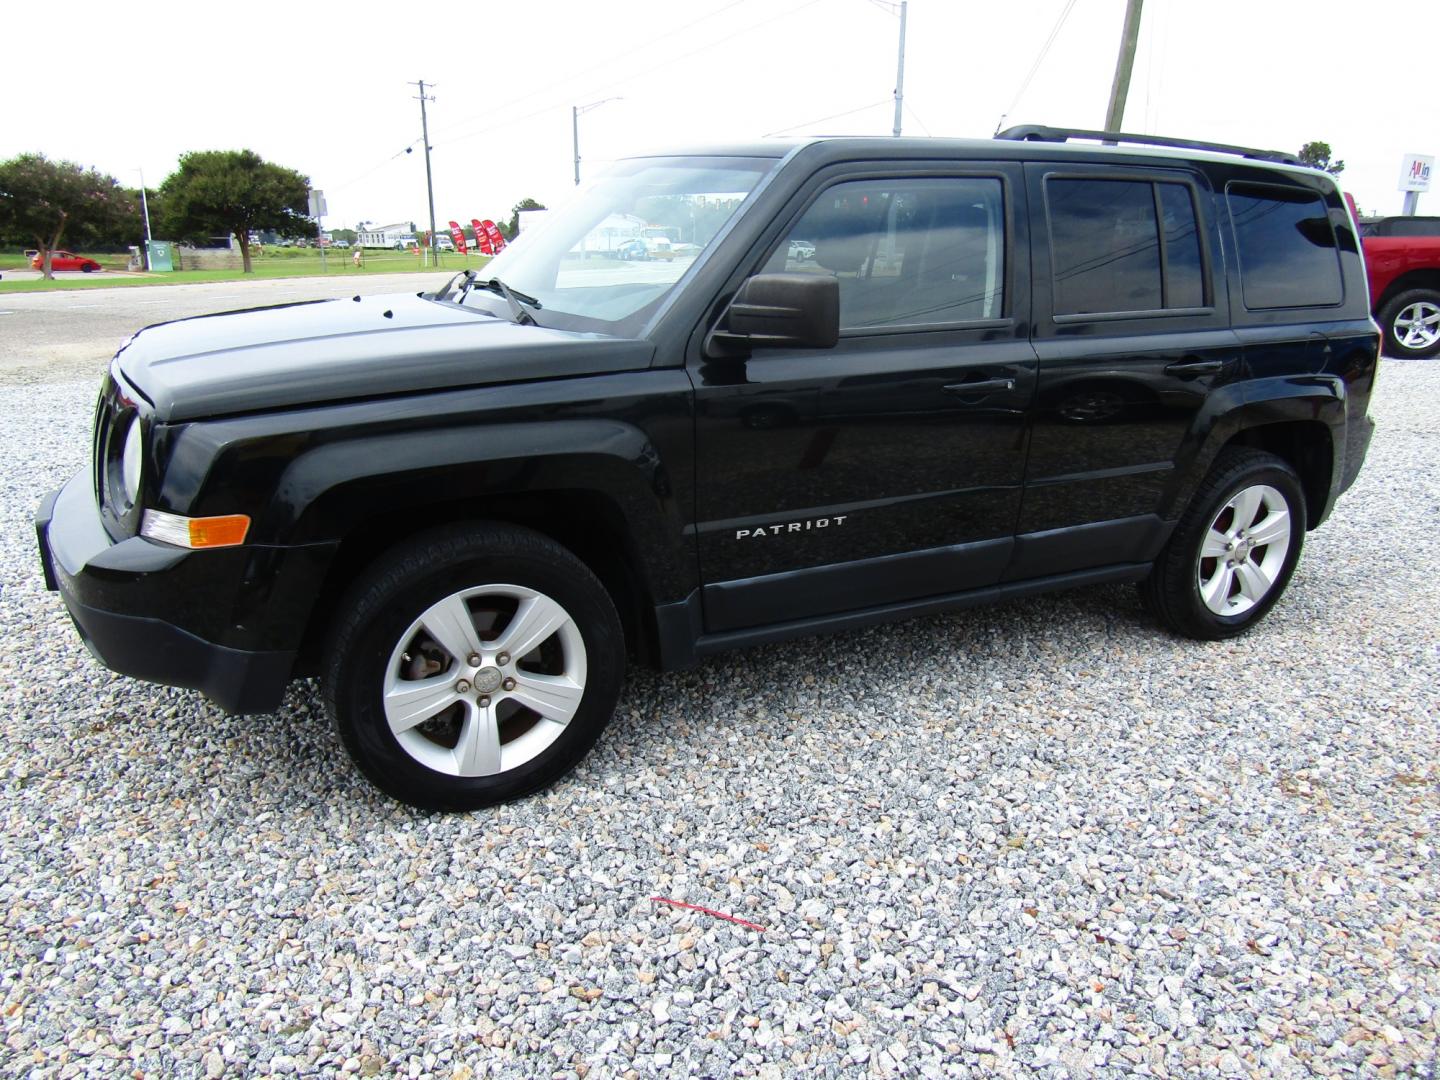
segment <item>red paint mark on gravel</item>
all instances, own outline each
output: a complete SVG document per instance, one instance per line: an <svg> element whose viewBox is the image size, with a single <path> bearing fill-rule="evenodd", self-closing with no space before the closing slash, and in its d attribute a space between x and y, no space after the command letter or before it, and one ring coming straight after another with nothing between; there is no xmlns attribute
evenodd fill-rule
<svg viewBox="0 0 1440 1080"><path fill-rule="evenodd" d="M757 932L764 933L766 928L752 922L706 907L659 896L651 897L652 902L667 904L676 907L696 911L739 925Z"/></svg>

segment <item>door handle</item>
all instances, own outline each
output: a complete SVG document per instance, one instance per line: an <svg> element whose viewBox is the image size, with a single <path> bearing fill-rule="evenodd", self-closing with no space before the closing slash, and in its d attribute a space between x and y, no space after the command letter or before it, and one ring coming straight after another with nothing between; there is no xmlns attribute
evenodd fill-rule
<svg viewBox="0 0 1440 1080"><path fill-rule="evenodd" d="M969 396L977 394L988 394L998 392L1007 392L1013 390L1015 385L1015 380L1006 378L993 379L966 383L947 384L942 387L944 392L963 396Z"/></svg>
<svg viewBox="0 0 1440 1080"><path fill-rule="evenodd" d="M1228 365L1224 360L1204 360L1202 361L1185 361L1168 364L1164 369L1165 374L1175 376L1192 376L1214 375L1222 373Z"/></svg>

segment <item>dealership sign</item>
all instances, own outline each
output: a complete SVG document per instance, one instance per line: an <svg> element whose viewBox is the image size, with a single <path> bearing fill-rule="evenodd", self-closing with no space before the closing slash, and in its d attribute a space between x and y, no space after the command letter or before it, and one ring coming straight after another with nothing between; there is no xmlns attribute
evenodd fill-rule
<svg viewBox="0 0 1440 1080"><path fill-rule="evenodd" d="M1403 158L1398 190L1405 192L1424 192L1429 191L1434 163L1434 157L1409 154Z"/></svg>

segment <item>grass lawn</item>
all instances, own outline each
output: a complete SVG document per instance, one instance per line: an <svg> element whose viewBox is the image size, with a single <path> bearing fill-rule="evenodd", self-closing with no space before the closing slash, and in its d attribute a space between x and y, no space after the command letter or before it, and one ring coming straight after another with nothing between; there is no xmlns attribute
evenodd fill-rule
<svg viewBox="0 0 1440 1080"><path fill-rule="evenodd" d="M485 266L490 257L476 254L441 253L439 267L423 266L419 254L373 249L364 251L362 268L355 268L349 250L326 252L326 267L322 270L320 251L312 249L270 249L259 255L252 253L253 274L247 275L238 270L189 270L150 274L125 272L127 255L92 255L104 267L104 271L90 274L67 273L53 281L36 280L15 281L0 277L0 293L234 281L248 279L323 276L360 276L379 273L454 271ZM29 269L28 261L18 252L0 253L0 276L8 270Z"/></svg>

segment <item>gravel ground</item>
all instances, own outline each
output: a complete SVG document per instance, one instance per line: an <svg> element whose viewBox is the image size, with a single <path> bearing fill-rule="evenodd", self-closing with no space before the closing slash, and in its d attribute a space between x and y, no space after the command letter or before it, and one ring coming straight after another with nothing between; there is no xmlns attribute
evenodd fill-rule
<svg viewBox="0 0 1440 1080"><path fill-rule="evenodd" d="M43 493L83 464L95 381L3 386L3 711L0 754L0 1074L17 1075L653 1076L776 1076L803 1068L829 1075L1435 1075L1440 1002L1440 796L1437 617L1440 606L1440 365L1386 361L1373 411L1382 425L1361 480L1308 546L1287 598L1267 623L1239 642L1202 646L1161 636L1127 588L1101 588L720 657L687 674L633 674L614 724L579 772L547 794L491 812L445 817L416 814L377 795L352 773L310 687L297 687L278 716L227 717L198 696L112 677L89 659L39 575L29 514ZM662 894L762 924L764 933L650 900Z"/></svg>

